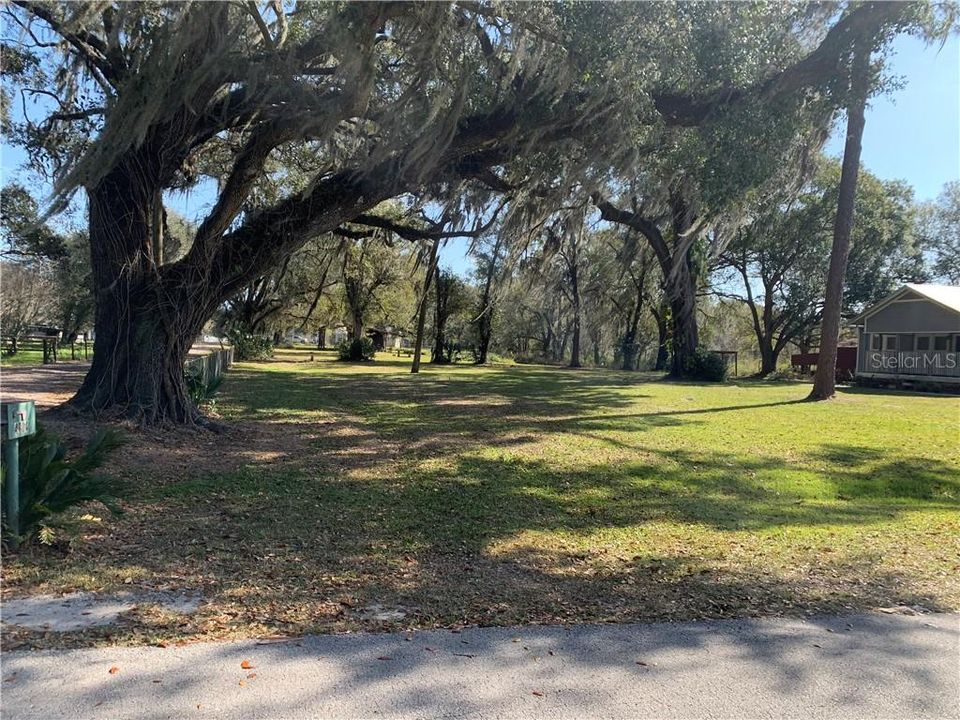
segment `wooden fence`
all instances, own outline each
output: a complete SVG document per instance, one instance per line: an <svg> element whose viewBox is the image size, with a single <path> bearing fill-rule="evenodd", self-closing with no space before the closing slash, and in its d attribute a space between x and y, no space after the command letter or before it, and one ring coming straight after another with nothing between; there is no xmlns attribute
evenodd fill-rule
<svg viewBox="0 0 960 720"><path fill-rule="evenodd" d="M186 372L196 372L202 377L204 385L208 386L215 380L222 378L233 361L233 347L210 351L205 355L189 358L184 365Z"/></svg>

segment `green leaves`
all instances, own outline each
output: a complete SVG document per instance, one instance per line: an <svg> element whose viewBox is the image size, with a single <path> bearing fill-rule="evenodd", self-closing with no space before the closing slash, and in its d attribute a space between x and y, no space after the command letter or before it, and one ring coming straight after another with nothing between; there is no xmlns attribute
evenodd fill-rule
<svg viewBox="0 0 960 720"><path fill-rule="evenodd" d="M100 429L93 436L80 456L72 460L67 460L67 448L60 438L49 434L39 426L37 433L20 441L20 528L24 539L29 539L41 529L40 542L53 537L46 521L70 509L88 502L99 502L114 513L123 512L117 502L122 486L118 480L94 474L123 442L122 436L114 429ZM3 530L5 535L9 532L5 515Z"/></svg>

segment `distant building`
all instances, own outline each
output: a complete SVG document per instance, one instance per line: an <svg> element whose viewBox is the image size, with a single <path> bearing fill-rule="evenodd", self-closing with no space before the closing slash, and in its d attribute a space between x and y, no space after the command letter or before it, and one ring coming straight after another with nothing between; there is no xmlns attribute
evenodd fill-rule
<svg viewBox="0 0 960 720"><path fill-rule="evenodd" d="M367 331L367 335L372 339L374 346L378 351L403 349L412 347L413 343L409 338L404 330L388 325L387 326L372 328Z"/></svg>
<svg viewBox="0 0 960 720"><path fill-rule="evenodd" d="M858 378L879 380L914 381L960 385L960 287L928 284L908 284L863 312L852 322L858 329L858 344L856 374Z"/></svg>

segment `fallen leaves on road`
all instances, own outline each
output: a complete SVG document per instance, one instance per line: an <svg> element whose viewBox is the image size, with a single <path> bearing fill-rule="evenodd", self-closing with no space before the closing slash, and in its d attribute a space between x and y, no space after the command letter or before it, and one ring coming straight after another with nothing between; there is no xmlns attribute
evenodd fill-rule
<svg viewBox="0 0 960 720"><path fill-rule="evenodd" d="M115 666L112 666L108 671L108 673L112 675L116 674L120 671L119 667Z"/></svg>
<svg viewBox="0 0 960 720"><path fill-rule="evenodd" d="M251 662L250 660L243 660L240 665L241 668L246 670L250 670L255 668L255 667Z"/></svg>
<svg viewBox="0 0 960 720"><path fill-rule="evenodd" d="M532 691L532 694L537 697L544 697L544 693L543 693L539 691Z"/></svg>

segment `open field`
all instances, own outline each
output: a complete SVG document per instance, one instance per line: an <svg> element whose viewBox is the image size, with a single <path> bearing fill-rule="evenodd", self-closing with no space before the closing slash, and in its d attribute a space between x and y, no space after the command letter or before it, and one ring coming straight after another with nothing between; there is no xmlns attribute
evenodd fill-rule
<svg viewBox="0 0 960 720"><path fill-rule="evenodd" d="M742 382L716 386L661 382L647 375L523 366L483 368L426 366L420 376L408 375L408 357L355 366L332 362L330 354L283 350L274 362L236 365L221 388L214 410L232 426L225 433L133 433L116 466L131 488L123 517L106 516L66 551L33 549L4 559L4 593L193 588L206 598L198 614L181 618L144 606L119 626L58 637L7 630L7 643L81 644L393 628L804 614L909 605L941 610L960 609L960 398L847 389L835 401L807 405L808 384ZM385 621L374 616L387 609L400 611ZM78 434L78 426L59 421L63 431Z"/></svg>

